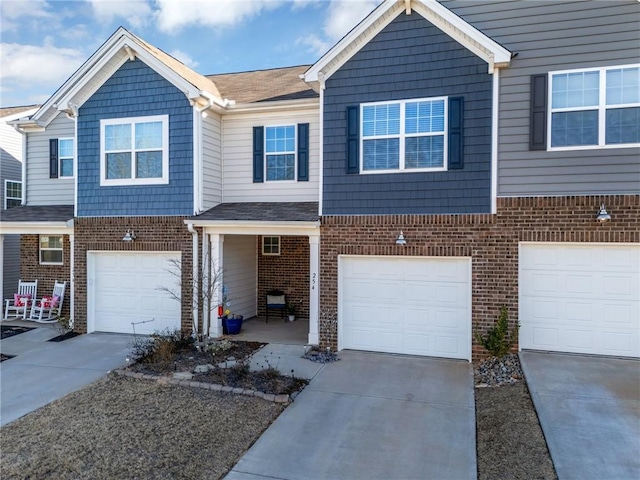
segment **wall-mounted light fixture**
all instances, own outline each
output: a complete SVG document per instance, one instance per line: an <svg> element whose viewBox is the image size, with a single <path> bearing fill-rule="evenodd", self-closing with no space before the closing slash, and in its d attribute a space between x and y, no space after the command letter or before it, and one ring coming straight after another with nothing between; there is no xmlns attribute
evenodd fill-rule
<svg viewBox="0 0 640 480"><path fill-rule="evenodd" d="M125 234L122 240L126 242L131 242L136 239L136 236L133 230L129 229L128 229Z"/></svg>
<svg viewBox="0 0 640 480"><path fill-rule="evenodd" d="M402 229L396 240L396 245L403 245L403 247L407 243L403 234L403 233Z"/></svg>
<svg viewBox="0 0 640 480"><path fill-rule="evenodd" d="M604 203L602 203L596 217L596 221L602 224L610 221L611 217L607 211L605 207Z"/></svg>

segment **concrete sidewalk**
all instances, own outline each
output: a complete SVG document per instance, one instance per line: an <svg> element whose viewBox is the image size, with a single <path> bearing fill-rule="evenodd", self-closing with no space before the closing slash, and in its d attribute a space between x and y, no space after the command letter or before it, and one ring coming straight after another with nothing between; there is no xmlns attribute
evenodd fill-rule
<svg viewBox="0 0 640 480"><path fill-rule="evenodd" d="M46 341L58 335L56 329L42 327L2 340L2 353L16 356L0 364L0 425L4 425L61 397L97 380L113 369L124 365L131 351L133 337L128 335L97 333L78 336L58 343Z"/></svg>
<svg viewBox="0 0 640 480"><path fill-rule="evenodd" d="M524 351L519 354L534 405L536 409L559 480L579 479L590 480L610 479L623 480L636 480L640 478L640 361L632 359L627 359Z"/></svg>
<svg viewBox="0 0 640 480"><path fill-rule="evenodd" d="M369 479L476 479L475 418L472 365L461 361L345 351L339 354L341 361L326 365L319 371L310 384L256 442L225 478L229 480L248 479Z"/></svg>

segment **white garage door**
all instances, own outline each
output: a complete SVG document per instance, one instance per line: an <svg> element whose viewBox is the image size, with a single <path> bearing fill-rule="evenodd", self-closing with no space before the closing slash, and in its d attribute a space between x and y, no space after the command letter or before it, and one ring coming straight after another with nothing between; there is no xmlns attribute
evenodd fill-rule
<svg viewBox="0 0 640 480"><path fill-rule="evenodd" d="M640 245L548 244L522 244L520 248L519 315L521 324L520 337L520 348L566 352L634 357L640 356Z"/></svg>
<svg viewBox="0 0 640 480"><path fill-rule="evenodd" d="M340 256L339 261L339 348L465 359L470 360L471 352L471 264L469 258L381 257Z"/></svg>
<svg viewBox="0 0 640 480"><path fill-rule="evenodd" d="M167 293L158 291L158 287L168 287L177 289L177 278L168 271L171 259L180 260L180 252L88 252L88 331L98 331L124 333L133 333L132 322L136 323L135 333L149 334L167 328L176 329L180 328L181 307L178 301L171 299Z"/></svg>

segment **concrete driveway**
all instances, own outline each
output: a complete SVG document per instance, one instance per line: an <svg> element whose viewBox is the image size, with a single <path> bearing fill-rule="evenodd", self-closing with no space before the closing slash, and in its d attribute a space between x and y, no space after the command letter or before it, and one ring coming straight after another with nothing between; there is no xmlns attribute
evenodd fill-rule
<svg viewBox="0 0 640 480"><path fill-rule="evenodd" d="M461 361L345 351L340 353L341 361L326 365L315 377L310 384L257 441L225 478L229 480L288 479L404 479L476 479L475 415L472 364Z"/></svg>
<svg viewBox="0 0 640 480"><path fill-rule="evenodd" d="M519 354L530 391L559 479L598 480L602 479L635 480L640 479L640 362L636 360L524 351Z"/></svg>
<svg viewBox="0 0 640 480"><path fill-rule="evenodd" d="M60 342L47 342L59 334L54 328L41 327L3 340L1 346L2 353L17 356L0 363L0 425L4 425L61 397L97 380L113 369L124 365L131 350L132 336L128 335L97 333L79 336Z"/></svg>

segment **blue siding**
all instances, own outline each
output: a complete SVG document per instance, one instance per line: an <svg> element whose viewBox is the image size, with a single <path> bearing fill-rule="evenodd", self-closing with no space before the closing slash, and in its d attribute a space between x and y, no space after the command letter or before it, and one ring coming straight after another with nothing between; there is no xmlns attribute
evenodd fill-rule
<svg viewBox="0 0 640 480"><path fill-rule="evenodd" d="M482 213L490 212L491 156L491 110L492 78L487 72L487 64L453 40L416 13L408 16L403 13L327 80L324 96L323 214ZM441 172L409 172L386 174L346 174L346 107L366 102L384 101L437 96L464 96L464 169Z"/></svg>
<svg viewBox="0 0 640 480"><path fill-rule="evenodd" d="M78 216L138 216L189 215L193 213L193 132L192 109L184 93L139 60L128 61L80 108L78 122ZM118 186L100 186L100 119L135 117L169 114L169 184L162 185Z"/></svg>

